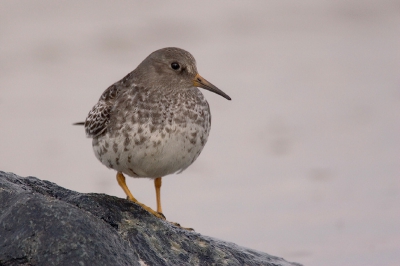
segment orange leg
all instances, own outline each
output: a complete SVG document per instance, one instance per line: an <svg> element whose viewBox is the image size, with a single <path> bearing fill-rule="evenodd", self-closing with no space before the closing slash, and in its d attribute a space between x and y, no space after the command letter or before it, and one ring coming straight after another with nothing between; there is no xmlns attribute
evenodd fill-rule
<svg viewBox="0 0 400 266"><path fill-rule="evenodd" d="M165 217L161 214L157 212L154 211L154 210L147 206L142 203L139 202L134 198L126 184L125 180L125 176L120 172L118 172L116 177L119 184L127 196L129 200L130 200L138 204L147 211L154 215L155 216L161 219L165 219ZM160 184L161 186L161 181Z"/></svg>
<svg viewBox="0 0 400 266"><path fill-rule="evenodd" d="M161 200L161 194L160 196L161 190L162 181L161 177L154 179L154 183L156 192L157 210L158 213L162 213Z"/></svg>

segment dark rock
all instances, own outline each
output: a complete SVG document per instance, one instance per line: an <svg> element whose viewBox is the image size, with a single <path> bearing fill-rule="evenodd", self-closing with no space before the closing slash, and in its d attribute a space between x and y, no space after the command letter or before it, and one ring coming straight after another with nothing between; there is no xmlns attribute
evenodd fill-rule
<svg viewBox="0 0 400 266"><path fill-rule="evenodd" d="M299 265L267 254L218 240L176 227L169 223L156 218L148 213L139 206L127 200L102 194L84 194L68 190L48 181L43 181L33 177L20 177L14 174L0 171L0 265Z"/></svg>

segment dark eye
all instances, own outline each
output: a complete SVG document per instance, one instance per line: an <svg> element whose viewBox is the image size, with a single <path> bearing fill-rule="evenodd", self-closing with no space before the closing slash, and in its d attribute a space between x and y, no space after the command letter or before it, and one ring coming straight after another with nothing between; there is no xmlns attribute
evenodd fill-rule
<svg viewBox="0 0 400 266"><path fill-rule="evenodd" d="M171 68L175 70L176 70L180 69L180 65L178 63L174 62L172 63L171 64Z"/></svg>

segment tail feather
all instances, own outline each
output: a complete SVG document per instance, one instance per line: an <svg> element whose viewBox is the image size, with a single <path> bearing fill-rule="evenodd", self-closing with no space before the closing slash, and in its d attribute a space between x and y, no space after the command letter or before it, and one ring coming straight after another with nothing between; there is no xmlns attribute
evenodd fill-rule
<svg viewBox="0 0 400 266"><path fill-rule="evenodd" d="M73 123L73 125L84 125L86 123L84 122L76 122L78 123Z"/></svg>

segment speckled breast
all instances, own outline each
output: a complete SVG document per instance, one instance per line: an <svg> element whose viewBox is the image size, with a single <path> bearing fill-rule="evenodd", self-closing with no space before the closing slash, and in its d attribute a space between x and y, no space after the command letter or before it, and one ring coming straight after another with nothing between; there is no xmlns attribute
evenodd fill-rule
<svg viewBox="0 0 400 266"><path fill-rule="evenodd" d="M152 91L143 89L138 93L132 93L119 98L112 113L108 127L105 134L93 138L93 148L96 156L104 165L133 177L146 177L155 178L182 171L192 164L200 154L207 141L211 125L211 117L209 106L201 92L196 88L190 88L186 92L166 94L161 95Z"/></svg>

